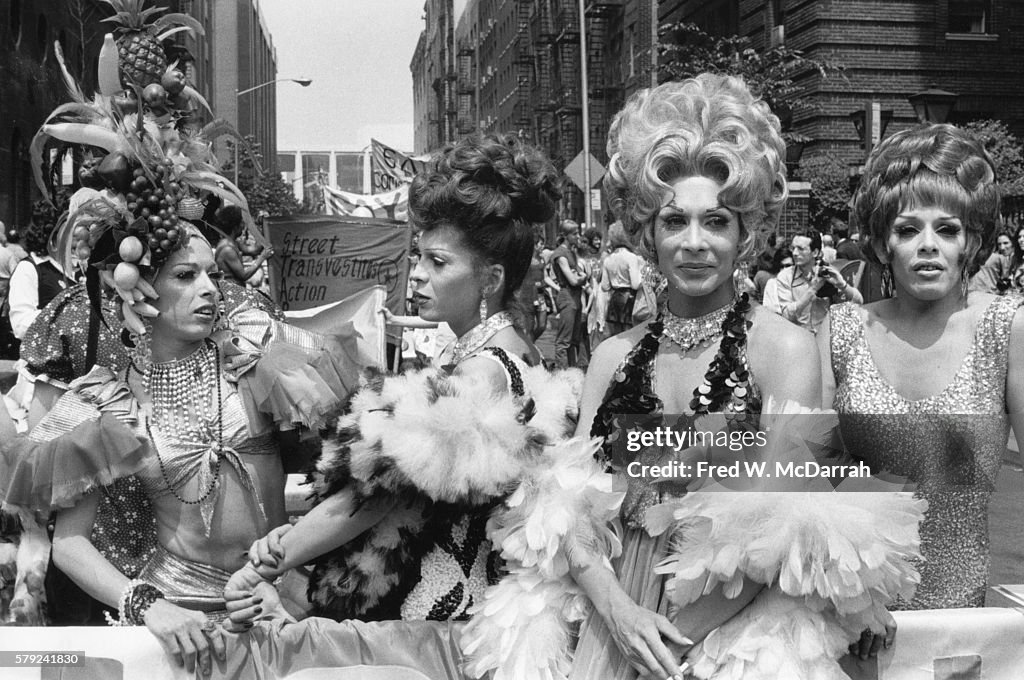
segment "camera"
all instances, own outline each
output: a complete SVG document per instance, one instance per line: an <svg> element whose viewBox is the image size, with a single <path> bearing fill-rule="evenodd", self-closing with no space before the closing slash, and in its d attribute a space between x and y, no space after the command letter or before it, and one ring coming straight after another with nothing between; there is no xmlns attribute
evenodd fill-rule
<svg viewBox="0 0 1024 680"><path fill-rule="evenodd" d="M831 298L839 294L839 290L830 281L825 281L816 293L817 297L824 298ZM816 275L823 278L827 273L829 269L828 265L824 263L823 259L819 256L816 260Z"/></svg>

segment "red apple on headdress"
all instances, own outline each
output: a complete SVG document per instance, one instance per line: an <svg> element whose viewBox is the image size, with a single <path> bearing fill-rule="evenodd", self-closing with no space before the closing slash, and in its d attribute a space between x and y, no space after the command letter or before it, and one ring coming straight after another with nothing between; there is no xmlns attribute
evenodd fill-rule
<svg viewBox="0 0 1024 680"><path fill-rule="evenodd" d="M186 85L186 76L182 71L175 69L170 69L163 74L160 84L170 96L175 96L181 93L184 89Z"/></svg>
<svg viewBox="0 0 1024 680"><path fill-rule="evenodd" d="M98 166L96 172L108 186L121 193L125 193L130 189L133 178L133 172L129 160L123 152L115 151L108 154Z"/></svg>
<svg viewBox="0 0 1024 680"><path fill-rule="evenodd" d="M165 108L167 103L167 98L168 92L160 83L153 83L145 87L142 93L142 99L150 108Z"/></svg>

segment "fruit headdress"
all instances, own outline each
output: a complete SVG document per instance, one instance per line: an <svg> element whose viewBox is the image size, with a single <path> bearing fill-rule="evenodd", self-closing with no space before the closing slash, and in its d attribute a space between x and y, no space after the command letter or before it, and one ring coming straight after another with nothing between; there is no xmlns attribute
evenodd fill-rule
<svg viewBox="0 0 1024 680"><path fill-rule="evenodd" d="M203 217L203 196L216 195L225 203L239 205L246 227L254 226L245 197L230 181L216 172L218 164L211 143L223 133L237 134L227 122L218 119L199 129L194 123L201 108L210 111L208 104L187 80L177 61L169 64L161 44L169 36L184 29L202 35L202 25L183 13L160 16L164 8L143 9L144 0L103 0L114 8L116 15L105 20L117 23L117 37L107 33L98 60L99 93L88 99L65 66L58 43L55 49L72 101L54 109L33 139L30 151L35 179L45 197L55 198L43 175L47 148L57 145L82 147L87 155L79 174L83 187L76 191L55 233L56 255L69 272L75 262L86 270L87 284L100 281L114 289L121 298L125 326L132 334L145 335L146 327L139 316L156 316L156 310L145 301L156 296L144 277L147 268L158 269L171 253L184 245L191 230L189 221ZM98 303L97 285L88 286L94 304ZM260 230L250 229L260 239Z"/></svg>

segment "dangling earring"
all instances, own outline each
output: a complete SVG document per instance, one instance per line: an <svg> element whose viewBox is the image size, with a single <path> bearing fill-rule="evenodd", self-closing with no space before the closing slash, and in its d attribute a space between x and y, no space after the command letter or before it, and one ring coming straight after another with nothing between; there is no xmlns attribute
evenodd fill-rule
<svg viewBox="0 0 1024 680"><path fill-rule="evenodd" d="M222 291L218 285L218 300L216 308L216 315L214 320L213 329L214 333L221 331L230 329L229 319L226 310L225 297Z"/></svg>
<svg viewBox="0 0 1024 680"><path fill-rule="evenodd" d="M129 351L132 358L132 362L140 373L145 373L152 367L152 357L150 343L150 333L141 335L134 333L129 333L129 339L133 346Z"/></svg>
<svg viewBox="0 0 1024 680"><path fill-rule="evenodd" d="M969 287L969 279L966 266L961 273L961 288L962 298L966 301L968 293Z"/></svg>
<svg viewBox="0 0 1024 680"><path fill-rule="evenodd" d="M483 324L488 317L488 306L487 302L486 291L481 291L481 300L479 306L479 311L480 323Z"/></svg>
<svg viewBox="0 0 1024 680"><path fill-rule="evenodd" d="M896 291L894 283L894 277L890 263L886 263L882 271L881 278L881 293L884 298L896 298Z"/></svg>

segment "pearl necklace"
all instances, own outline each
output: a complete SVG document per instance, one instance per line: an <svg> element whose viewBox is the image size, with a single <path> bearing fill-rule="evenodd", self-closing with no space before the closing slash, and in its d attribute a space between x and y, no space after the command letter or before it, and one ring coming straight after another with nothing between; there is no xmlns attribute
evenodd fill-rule
<svg viewBox="0 0 1024 680"><path fill-rule="evenodd" d="M506 310L490 316L483 322L474 327L461 337L457 339L454 345L451 364L457 364L467 357L480 349L498 332L513 325L512 317Z"/></svg>
<svg viewBox="0 0 1024 680"><path fill-rule="evenodd" d="M680 347L684 353L699 345L708 346L723 334L723 323L731 310L735 302L732 301L720 308L702 316L691 318L678 317L666 308L663 319L664 325L663 335Z"/></svg>
<svg viewBox="0 0 1024 680"><path fill-rule="evenodd" d="M208 341L189 356L168 362L151 364L143 373L143 389L150 396L152 407L152 423L164 432L175 432L179 437L200 441L216 440L214 451L217 455L216 467L209 486L197 499L184 499L173 486L153 436L148 419L146 423L147 433L152 441L165 484L177 500L188 505L201 503L214 491L219 477L223 447L223 420L219 349Z"/></svg>

